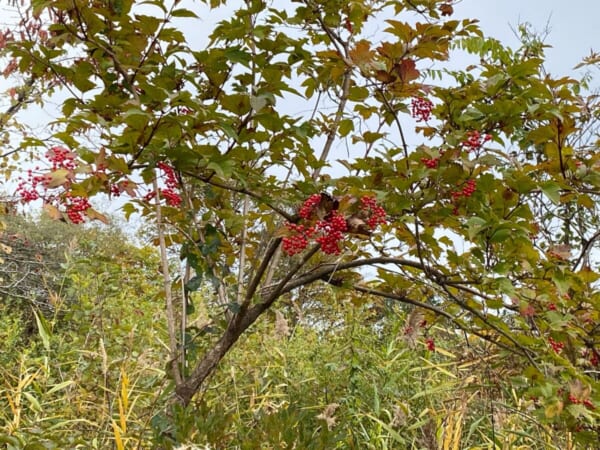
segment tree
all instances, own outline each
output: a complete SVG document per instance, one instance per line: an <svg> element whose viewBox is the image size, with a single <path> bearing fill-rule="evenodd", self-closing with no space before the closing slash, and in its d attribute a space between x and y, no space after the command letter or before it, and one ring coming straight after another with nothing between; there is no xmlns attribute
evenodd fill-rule
<svg viewBox="0 0 600 450"><path fill-rule="evenodd" d="M381 298L414 307L423 313L424 329L440 323L451 333L477 336L494 344L495 351L509 356L520 395L533 398L541 419L573 431L581 441L598 439L599 294L596 256L599 189L597 139L598 105L586 79L555 78L544 71L544 44L525 28L521 46L514 50L484 36L474 20L455 19L454 5L446 0L323 2L303 0L270 7L265 1L249 0L239 7L215 0L197 3L126 0L88 3L32 1L22 35L5 33L6 73L20 72L47 93L61 95L61 113L50 135L23 138L20 149L40 149L48 166L25 177L17 190L26 202L42 198L49 214L76 222L106 218L91 207L88 199L98 194L126 197L125 214L137 213L157 227L156 244L160 248L170 346L169 366L178 401L187 406L237 340L281 298L316 282L372 300ZM178 309L167 250L175 248L186 267L182 276L187 295L207 284L213 287L216 337L201 356L186 354L188 338L176 330L186 320L189 298ZM208 23L209 8L230 11L230 17L215 25L206 43L182 32L189 23ZM455 71L445 66L460 48L479 61ZM593 54L583 64L598 64Z"/></svg>

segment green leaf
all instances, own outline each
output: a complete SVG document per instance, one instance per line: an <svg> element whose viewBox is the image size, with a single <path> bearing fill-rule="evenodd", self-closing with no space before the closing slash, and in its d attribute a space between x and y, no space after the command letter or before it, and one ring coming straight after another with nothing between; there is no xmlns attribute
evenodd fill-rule
<svg viewBox="0 0 600 450"><path fill-rule="evenodd" d="M553 181L547 181L541 185L542 192L555 204L560 204L560 195L561 189L559 184Z"/></svg>
<svg viewBox="0 0 600 450"><path fill-rule="evenodd" d="M498 243L503 242L509 239L514 232L515 231L507 228L501 228L494 231L490 238L490 242L493 243Z"/></svg>
<svg viewBox="0 0 600 450"><path fill-rule="evenodd" d="M198 290L202 283L202 277L198 276L195 276L189 280L185 285L185 290L189 292L192 292Z"/></svg>
<svg viewBox="0 0 600 450"><path fill-rule="evenodd" d="M35 310L33 311L38 329L38 333L42 341L44 347L46 351L50 351L50 344L51 330L44 316Z"/></svg>
<svg viewBox="0 0 600 450"><path fill-rule="evenodd" d="M460 118L463 121L468 122L477 121L482 119L485 118L485 114L478 109L474 107L468 107L463 113Z"/></svg>
<svg viewBox="0 0 600 450"><path fill-rule="evenodd" d="M515 293L515 288L509 278L503 277L499 277L496 281L497 284L500 291L505 294L510 295L514 295Z"/></svg>
<svg viewBox="0 0 600 450"><path fill-rule="evenodd" d="M252 109L256 112L260 112L268 103L268 99L264 96L252 96L250 100L250 105L251 103Z"/></svg>
<svg viewBox="0 0 600 450"><path fill-rule="evenodd" d="M72 385L76 383L72 380L68 380L63 382L62 382L55 385L50 389L45 393L49 395L50 395L56 392Z"/></svg>
<svg viewBox="0 0 600 450"><path fill-rule="evenodd" d="M130 202L124 204L121 208L125 215L126 220L130 220L129 219L133 213L134 214L138 212L138 209Z"/></svg>
<svg viewBox="0 0 600 450"><path fill-rule="evenodd" d="M473 216L467 220L468 231L469 239L473 239L476 235L480 233L483 229L487 227L487 222L485 219L475 216Z"/></svg>
<svg viewBox="0 0 600 450"><path fill-rule="evenodd" d="M173 17L192 18L199 18L193 11L186 9L180 8L182 9L177 9L172 11L172 15Z"/></svg>
<svg viewBox="0 0 600 450"><path fill-rule="evenodd" d="M338 130L339 134L343 137L347 136L350 132L354 130L354 124L352 119L344 119L340 121L340 122Z"/></svg>
<svg viewBox="0 0 600 450"><path fill-rule="evenodd" d="M219 160L213 160L207 164L206 168L212 170L221 178L229 178L231 175L235 166L235 161L228 159L221 159Z"/></svg>
<svg viewBox="0 0 600 450"><path fill-rule="evenodd" d="M43 412L43 409L35 396L29 392L23 392L23 396L28 400L31 406L32 410L33 410L37 412Z"/></svg>

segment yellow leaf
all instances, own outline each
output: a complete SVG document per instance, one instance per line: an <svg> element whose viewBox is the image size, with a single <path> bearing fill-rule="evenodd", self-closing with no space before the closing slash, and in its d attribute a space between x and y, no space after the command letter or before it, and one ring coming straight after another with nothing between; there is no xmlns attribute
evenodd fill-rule
<svg viewBox="0 0 600 450"><path fill-rule="evenodd" d="M552 418L558 416L562 411L564 406L562 401L556 401L556 402L549 404L545 409L545 414L546 418Z"/></svg>
<svg viewBox="0 0 600 450"><path fill-rule="evenodd" d="M357 43L355 47L349 51L349 55L352 60L358 67L363 68L367 67L372 61L374 57L374 52L371 50L369 41L362 40Z"/></svg>
<svg viewBox="0 0 600 450"><path fill-rule="evenodd" d="M47 175L47 182L46 187L50 188L54 188L63 185L69 181L70 171L66 169L58 169Z"/></svg>
<svg viewBox="0 0 600 450"><path fill-rule="evenodd" d="M86 213L87 217L91 220L98 220L104 223L105 224L109 224L109 219L104 215L92 208L87 208Z"/></svg>
<svg viewBox="0 0 600 450"><path fill-rule="evenodd" d="M117 424L113 419L111 422L115 438L115 442L117 449L118 450L124 450L124 446L121 435L121 432Z"/></svg>
<svg viewBox="0 0 600 450"><path fill-rule="evenodd" d="M43 208L46 213L50 219L55 220L59 220L63 218L63 216L61 212L54 206L50 204L44 204Z"/></svg>
<svg viewBox="0 0 600 450"><path fill-rule="evenodd" d="M0 249L3 253L7 254L11 254L12 250L13 249L9 246L2 243L0 243Z"/></svg>
<svg viewBox="0 0 600 450"><path fill-rule="evenodd" d="M124 412L123 402L121 398L119 398L118 401L119 414L120 428L125 434L127 430L126 417L125 410Z"/></svg>
<svg viewBox="0 0 600 450"><path fill-rule="evenodd" d="M122 369L121 374L122 372L121 389L121 398L123 402L124 409L127 410L128 408L128 394L129 380L126 372Z"/></svg>

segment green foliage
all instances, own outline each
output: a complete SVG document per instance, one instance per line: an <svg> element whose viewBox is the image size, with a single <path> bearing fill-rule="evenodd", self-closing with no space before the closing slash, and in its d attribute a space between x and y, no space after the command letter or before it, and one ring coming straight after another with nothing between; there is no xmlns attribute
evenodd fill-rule
<svg viewBox="0 0 600 450"><path fill-rule="evenodd" d="M8 296L2 302L2 380L1 393L3 432L0 436L13 448L99 448L112 445L116 435L111 425L113 420L121 432L124 442L135 442L145 438L146 417L153 414L156 387L163 386L163 371L153 364L165 357L160 346L161 331L151 326L162 313L157 298L159 288L154 281L154 271L158 262L153 250L133 247L116 231L85 230L42 219L36 222L10 217L8 230L18 222L20 232L27 234L31 247L53 249L43 256L61 263L50 267L63 279L62 290L49 293L53 308L51 312L28 303L17 303Z"/></svg>

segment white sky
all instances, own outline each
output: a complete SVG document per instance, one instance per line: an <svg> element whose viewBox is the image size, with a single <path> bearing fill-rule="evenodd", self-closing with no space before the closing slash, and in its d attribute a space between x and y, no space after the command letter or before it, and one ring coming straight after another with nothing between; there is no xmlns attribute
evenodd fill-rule
<svg viewBox="0 0 600 450"><path fill-rule="evenodd" d="M580 62L583 57L589 55L591 48L600 51L600 1L596 0L464 0L454 8L460 16L473 17L480 19L480 25L485 34L492 36L509 45L519 44L511 29L517 27L519 23L528 22L532 25L534 30L543 31L549 24L550 32L545 42L553 47L547 50L547 62L546 67L554 76L571 74L574 66Z"/></svg>

